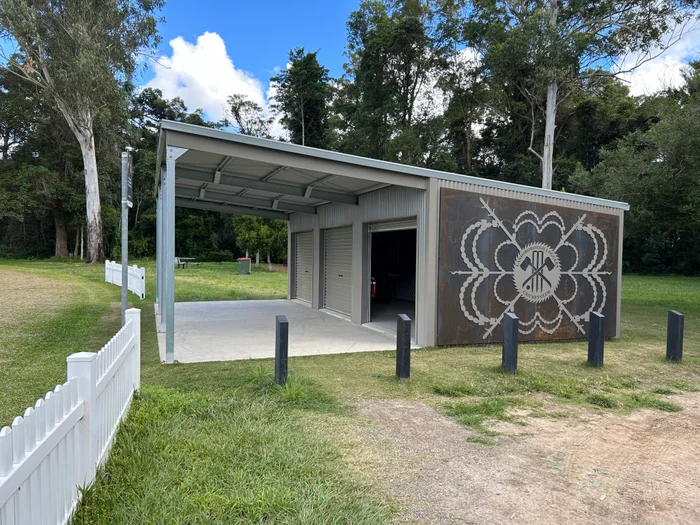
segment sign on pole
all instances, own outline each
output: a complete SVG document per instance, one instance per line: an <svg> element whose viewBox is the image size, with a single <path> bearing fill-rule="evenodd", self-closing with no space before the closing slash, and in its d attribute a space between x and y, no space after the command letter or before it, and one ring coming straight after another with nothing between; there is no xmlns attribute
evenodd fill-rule
<svg viewBox="0 0 700 525"><path fill-rule="evenodd" d="M122 278L121 303L122 325L126 324L126 311L128 307L127 293L128 291L128 208L132 206L133 183L131 154L127 151L121 153L122 177L122 197L121 242Z"/></svg>
<svg viewBox="0 0 700 525"><path fill-rule="evenodd" d="M133 208L133 165L131 153L127 152L128 159L127 162L127 193L126 198L127 204L129 208Z"/></svg>

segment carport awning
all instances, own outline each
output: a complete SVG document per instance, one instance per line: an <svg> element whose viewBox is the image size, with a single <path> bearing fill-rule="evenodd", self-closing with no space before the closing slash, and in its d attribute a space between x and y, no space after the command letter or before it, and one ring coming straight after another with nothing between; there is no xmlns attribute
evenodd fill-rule
<svg viewBox="0 0 700 525"><path fill-rule="evenodd" d="M338 203L357 206L359 195L393 184L425 189L428 181L423 177L391 173L368 166L360 167L352 161L355 157L264 139L204 128L178 122L164 121L161 125L161 141L159 147L159 166L165 158L167 146L174 146L183 150L177 161L175 171L175 206L239 214L257 215L271 218L288 219L290 213L316 214L318 206L328 203Z"/></svg>

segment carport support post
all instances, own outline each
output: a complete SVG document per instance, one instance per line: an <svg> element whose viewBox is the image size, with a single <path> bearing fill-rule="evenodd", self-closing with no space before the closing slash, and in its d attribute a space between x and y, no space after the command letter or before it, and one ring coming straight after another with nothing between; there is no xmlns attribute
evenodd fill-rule
<svg viewBox="0 0 700 525"><path fill-rule="evenodd" d="M165 325L166 344L165 359L166 363L174 363L174 235L174 178L175 172L174 163L171 159L170 147L168 148L165 175L163 183L164 199L163 206L164 210L164 233L163 266L164 270L163 295L163 311L161 318Z"/></svg>
<svg viewBox="0 0 700 525"><path fill-rule="evenodd" d="M276 322L275 357L275 382L279 385L283 385L287 383L288 369L288 321L285 315L276 315Z"/></svg>
<svg viewBox="0 0 700 525"><path fill-rule="evenodd" d="M163 299L163 307L165 320L166 344L165 359L166 363L174 363L174 357L174 271L175 249L175 174L176 160L188 150L168 145L166 152L166 163L165 178L163 186L164 192L164 200L163 205L165 232L164 234L163 265L165 271L163 286L164 290Z"/></svg>
<svg viewBox="0 0 700 525"><path fill-rule="evenodd" d="M397 320L397 340L396 363L396 374L397 378L410 378L410 361L411 339L411 320L406 314L399 314Z"/></svg>
<svg viewBox="0 0 700 525"><path fill-rule="evenodd" d="M502 368L507 373L513 373L517 372L519 319L512 311L505 314L503 321L504 330L503 335L502 358Z"/></svg>
<svg viewBox="0 0 700 525"><path fill-rule="evenodd" d="M156 300L155 302L157 315L161 315L161 286L162 272L161 268L162 258L161 244L162 240L162 235L161 231L162 223L162 192L160 184L157 189L156 208ZM155 330L160 331L160 326L157 326Z"/></svg>
<svg viewBox="0 0 700 525"><path fill-rule="evenodd" d="M589 331L588 348L588 364L602 369L604 360L604 334L605 316L599 313L591 312L590 315Z"/></svg>
<svg viewBox="0 0 700 525"><path fill-rule="evenodd" d="M674 362L682 362L683 346L684 324L684 315L679 312L671 310L668 314L667 341L667 347L666 358Z"/></svg>

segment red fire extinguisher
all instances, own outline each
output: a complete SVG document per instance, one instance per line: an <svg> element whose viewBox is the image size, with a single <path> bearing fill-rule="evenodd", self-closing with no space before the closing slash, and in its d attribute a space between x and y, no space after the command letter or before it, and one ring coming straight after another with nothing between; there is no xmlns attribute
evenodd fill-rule
<svg viewBox="0 0 700 525"><path fill-rule="evenodd" d="M371 291L371 299L376 298L376 291L377 283L375 278L373 276L371 279L370 293Z"/></svg>

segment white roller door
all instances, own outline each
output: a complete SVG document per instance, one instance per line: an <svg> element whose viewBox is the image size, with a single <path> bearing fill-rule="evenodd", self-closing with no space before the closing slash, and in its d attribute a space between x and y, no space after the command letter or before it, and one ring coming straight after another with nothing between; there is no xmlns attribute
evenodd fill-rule
<svg viewBox="0 0 700 525"><path fill-rule="evenodd" d="M310 302L312 301L312 268L313 232L296 233L295 266L295 298Z"/></svg>
<svg viewBox="0 0 700 525"><path fill-rule="evenodd" d="M324 307L328 308L347 315L351 316L352 298L352 227L325 230L325 254L324 259L325 263L324 274Z"/></svg>

